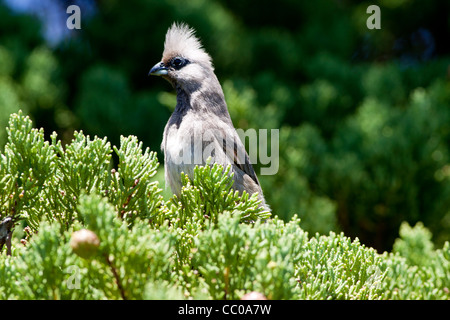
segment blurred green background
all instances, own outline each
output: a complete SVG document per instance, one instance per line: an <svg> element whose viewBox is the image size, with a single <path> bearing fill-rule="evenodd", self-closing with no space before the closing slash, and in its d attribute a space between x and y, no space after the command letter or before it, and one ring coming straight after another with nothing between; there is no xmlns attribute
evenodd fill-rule
<svg viewBox="0 0 450 320"><path fill-rule="evenodd" d="M294 213L302 218L302 227L310 232L344 231L347 236L358 237L365 244L381 251L390 250L403 220L413 225L420 220L431 230L437 247L450 237L450 1L389 0L371 1L319 0L315 1L173 0L78 0L1 0L0 5L0 145L6 142L5 128L10 114L21 108L32 117L37 127L44 127L47 137L55 130L63 141L69 142L75 129L93 135L106 136L117 146L120 135L135 135L153 150L159 152L163 128L174 106L175 96L169 84L162 79L147 76L149 69L161 58L165 32L174 21L185 22L195 28L206 49L212 56L218 77L222 84L235 126L244 129L280 129L280 168L276 175L259 177L268 202L278 216L288 220ZM381 9L381 30L370 30L366 27L367 7L376 3ZM67 6L77 4L81 10L81 30L70 30L66 28ZM162 180L162 165L158 177Z"/></svg>

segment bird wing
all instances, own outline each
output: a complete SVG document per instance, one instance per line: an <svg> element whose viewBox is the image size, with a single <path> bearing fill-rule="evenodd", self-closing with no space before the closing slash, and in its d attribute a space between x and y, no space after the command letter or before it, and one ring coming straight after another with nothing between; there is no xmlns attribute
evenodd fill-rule
<svg viewBox="0 0 450 320"><path fill-rule="evenodd" d="M244 147L244 146L236 132L235 131L231 139L226 139L222 137L222 146L223 150L226 155L235 166L241 170L251 178L258 186L260 185L257 177L248 155Z"/></svg>

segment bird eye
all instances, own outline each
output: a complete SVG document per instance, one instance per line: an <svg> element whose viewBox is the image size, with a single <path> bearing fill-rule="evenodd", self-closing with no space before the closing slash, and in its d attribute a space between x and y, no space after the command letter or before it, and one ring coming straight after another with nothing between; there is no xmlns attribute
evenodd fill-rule
<svg viewBox="0 0 450 320"><path fill-rule="evenodd" d="M172 67L176 68L174 69L179 69L185 65L186 64L186 60L184 58L180 57L176 57L172 59L171 62Z"/></svg>

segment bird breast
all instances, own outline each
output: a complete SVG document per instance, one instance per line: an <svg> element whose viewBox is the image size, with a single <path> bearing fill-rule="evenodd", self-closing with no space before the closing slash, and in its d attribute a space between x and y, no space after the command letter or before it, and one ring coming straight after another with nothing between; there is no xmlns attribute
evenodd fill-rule
<svg viewBox="0 0 450 320"><path fill-rule="evenodd" d="M208 122L203 119L189 113L184 115L181 121L170 120L165 129L164 137L165 171L166 179L174 194L180 194L181 188L180 173L184 172L189 178L193 178L193 172L196 165L205 165L209 157L211 157L211 163L218 163L224 166L230 164L230 160L226 155L217 137L220 133L216 125L221 122L217 120L213 126Z"/></svg>

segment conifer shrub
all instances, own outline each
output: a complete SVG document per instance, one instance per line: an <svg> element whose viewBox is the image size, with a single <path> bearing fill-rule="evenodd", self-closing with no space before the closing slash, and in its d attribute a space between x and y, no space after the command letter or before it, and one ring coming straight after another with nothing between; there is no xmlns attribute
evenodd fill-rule
<svg viewBox="0 0 450 320"><path fill-rule="evenodd" d="M55 133L45 142L43 130L36 130L27 116L20 112L10 116L7 143L0 159L0 299L239 299L251 292L257 292L268 299L450 299L450 246L447 241L442 249L434 249L430 233L421 223L413 227L403 223L392 253L380 253L341 233L310 235L302 229L300 219L295 215L286 222L259 209L256 196L240 195L232 190L229 169L216 165L196 167L192 181L183 175L183 186L180 196L165 200L155 176L159 163L155 155L133 136L121 137L119 147L113 146L105 139L87 137L81 132L76 132L71 143L63 146ZM117 156L117 164L112 163L112 154Z"/></svg>

